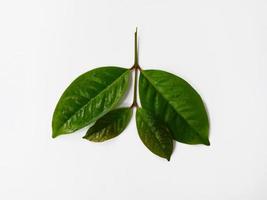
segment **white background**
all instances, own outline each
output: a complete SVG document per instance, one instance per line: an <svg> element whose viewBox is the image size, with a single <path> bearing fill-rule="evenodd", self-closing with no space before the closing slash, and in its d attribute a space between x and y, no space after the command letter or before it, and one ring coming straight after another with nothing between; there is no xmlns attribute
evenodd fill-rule
<svg viewBox="0 0 267 200"><path fill-rule="evenodd" d="M262 200L267 199L267 90L267 0L201 0L136 0L132 1L122 0L83 0L22 0L0 0L0 119L1 123L0 144L0 199L7 200L23 199L28 200L75 200L98 200L109 199L114 200L161 199L202 200L246 200L251 199ZM69 83L79 75L98 66L116 65L130 68L133 63L133 36L136 25L139 29L140 43L140 63L143 68L161 69L177 74L191 83L202 96L208 108L211 127L210 135L211 147L201 145L193 146L177 143L170 162L165 161L149 152L141 142L138 136L133 118L127 129L119 137L101 144L91 143L80 138L85 134L86 129L54 139L51 138L51 121L54 108L60 96ZM128 95L125 105L130 105L132 96Z"/></svg>

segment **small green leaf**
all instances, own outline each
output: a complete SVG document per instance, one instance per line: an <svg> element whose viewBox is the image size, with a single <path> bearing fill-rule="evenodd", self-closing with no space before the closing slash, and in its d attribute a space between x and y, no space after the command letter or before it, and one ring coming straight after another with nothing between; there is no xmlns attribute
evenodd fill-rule
<svg viewBox="0 0 267 200"><path fill-rule="evenodd" d="M130 70L118 67L102 67L90 71L80 76L70 84L61 97L55 109L52 122L53 138L63 134L71 133L90 124L108 112L119 103L126 91L128 87L129 81Z"/></svg>
<svg viewBox="0 0 267 200"><path fill-rule="evenodd" d="M97 142L102 142L113 138L119 135L127 126L131 118L132 114L132 109L130 108L119 108L114 110L113 110L108 113L96 121L96 123L88 130L86 134L83 138L84 138L90 141Z"/></svg>
<svg viewBox="0 0 267 200"><path fill-rule="evenodd" d="M140 75L139 86L140 99L142 107L150 112L159 119L167 124L173 135L174 139L180 142L190 144L202 144L209 145L209 123L205 107L199 94L184 80L170 73L158 70L143 70Z"/></svg>
<svg viewBox="0 0 267 200"><path fill-rule="evenodd" d="M140 138L146 147L153 153L161 157L166 158L169 162L172 153L173 147L173 142L171 134L167 127L160 121L156 119L153 115L144 109L140 108L138 108L136 114L136 122L138 131Z"/></svg>

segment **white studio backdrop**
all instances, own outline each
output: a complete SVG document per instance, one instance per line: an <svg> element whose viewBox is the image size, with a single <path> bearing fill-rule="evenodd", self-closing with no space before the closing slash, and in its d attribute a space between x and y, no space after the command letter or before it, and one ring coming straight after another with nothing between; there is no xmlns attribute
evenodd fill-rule
<svg viewBox="0 0 267 200"><path fill-rule="evenodd" d="M202 200L263 200L267 199L267 89L267 1L263 0L180 0L99 0L95 1L85 0L23 0L0 0L0 89L1 93L0 108L1 133L0 146L0 199L7 200L23 199L28 200L71 200L75 199L84 200L126 200L147 199L160 200L165 199ZM128 128L119 137L101 144L91 143L81 138L85 133L86 129L54 139L51 138L51 120L56 103L64 90L78 75L99 66L112 65L126 67L131 67L133 63L133 40L136 25L139 29L140 65L146 69L160 69L174 73L184 78L195 87L207 105L211 125L210 136L211 146L198 145L194 146L177 143L170 163L150 153L138 138L134 116ZM130 105L133 96L129 95L123 104Z"/></svg>

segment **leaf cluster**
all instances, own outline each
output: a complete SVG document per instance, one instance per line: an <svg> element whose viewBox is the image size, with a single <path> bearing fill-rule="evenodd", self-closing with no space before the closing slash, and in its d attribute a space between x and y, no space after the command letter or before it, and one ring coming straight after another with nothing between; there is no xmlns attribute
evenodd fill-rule
<svg viewBox="0 0 267 200"><path fill-rule="evenodd" d="M159 70L145 70L141 69L138 63L137 42L137 31L135 34L135 61L134 66L130 69L112 66L96 68L83 74L73 81L65 91L58 102L53 115L52 126L52 137L54 138L60 135L69 134L87 126L93 124L88 130L83 138L95 142L102 142L114 138L123 132L129 123L133 113L133 109L136 108L136 123L139 136L143 143L150 151L159 156L170 160L173 149L173 141L189 144L199 144L210 145L209 140L209 123L207 113L203 102L200 96L191 85L181 78L173 74ZM134 95L133 104L128 107L120 107L123 98L129 88L130 75L133 70L135 74L134 85ZM137 89L138 87L141 106L139 107L137 102ZM138 76L139 74L139 82L137 85Z"/></svg>

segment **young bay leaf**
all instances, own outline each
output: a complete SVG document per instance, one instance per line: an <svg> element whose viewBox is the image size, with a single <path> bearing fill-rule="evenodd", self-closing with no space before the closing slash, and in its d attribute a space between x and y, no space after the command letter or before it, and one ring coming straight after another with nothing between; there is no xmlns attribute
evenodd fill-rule
<svg viewBox="0 0 267 200"><path fill-rule="evenodd" d="M132 108L119 108L109 112L99 119L96 122L92 127L90 127L86 134L83 138L84 138L90 141L97 142L102 142L113 138L119 135L127 126L131 118L132 114Z"/></svg>
<svg viewBox="0 0 267 200"><path fill-rule="evenodd" d="M139 92L141 104L143 108L149 111L157 118L167 124L172 133L174 139L180 142L190 144L202 144L209 145L209 125L208 118L203 101L198 93L184 80L170 73L158 70L143 70L140 75L139 84Z"/></svg>
<svg viewBox="0 0 267 200"><path fill-rule="evenodd" d="M172 153L173 147L173 142L171 133L167 127L160 121L155 118L151 113L142 108L138 108L136 112L136 121L138 133L140 137L140 138L146 147L153 153L161 157L166 158L169 162Z"/></svg>
<svg viewBox="0 0 267 200"><path fill-rule="evenodd" d="M92 70L83 74L73 81L69 86L64 92L59 101L56 107L53 115L52 126L53 131L52 136L53 138L63 134L71 133L90 124L108 112L117 105L122 98L126 91L128 87L129 82L130 70L118 67L101 67Z"/></svg>

